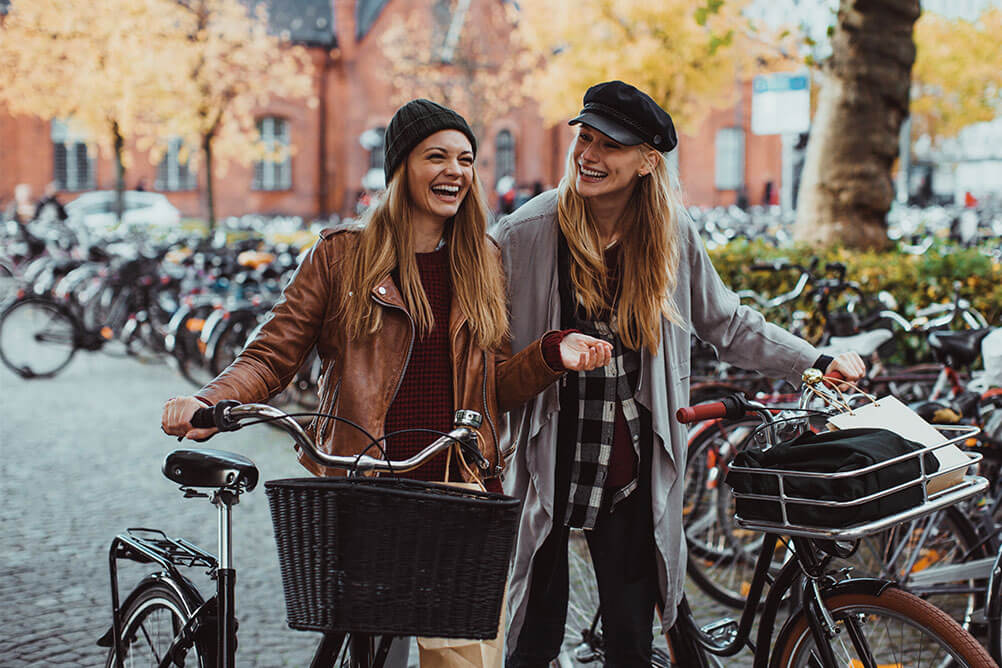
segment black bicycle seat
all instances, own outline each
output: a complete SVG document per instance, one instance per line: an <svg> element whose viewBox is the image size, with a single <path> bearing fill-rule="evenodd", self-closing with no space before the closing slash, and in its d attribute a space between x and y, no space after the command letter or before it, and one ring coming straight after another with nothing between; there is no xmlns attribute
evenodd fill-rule
<svg viewBox="0 0 1002 668"><path fill-rule="evenodd" d="M981 328L983 329L960 331L932 331L928 337L928 343L935 352L940 360L954 366L965 366L974 362L980 354L980 343L992 330L992 328Z"/></svg>
<svg viewBox="0 0 1002 668"><path fill-rule="evenodd" d="M256 486L259 476L258 469L252 461L241 455L229 452L211 449L178 449L167 455L162 468L163 474L169 479L186 487L200 488L221 488L226 487L252 491Z"/></svg>

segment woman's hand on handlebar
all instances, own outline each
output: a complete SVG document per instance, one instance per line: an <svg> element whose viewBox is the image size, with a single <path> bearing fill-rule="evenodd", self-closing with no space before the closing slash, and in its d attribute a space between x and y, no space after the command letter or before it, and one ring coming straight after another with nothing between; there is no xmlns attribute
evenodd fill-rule
<svg viewBox="0 0 1002 668"><path fill-rule="evenodd" d="M204 403L192 396L170 398L164 405L161 428L168 435L188 438L197 441L207 440L218 431L214 428L193 428L191 424L192 417L197 410L206 407Z"/></svg>
<svg viewBox="0 0 1002 668"><path fill-rule="evenodd" d="M560 342L560 347L561 360L565 368L572 371L587 371L604 366L611 361L612 347L608 342L583 334L575 332L566 335Z"/></svg>
<svg viewBox="0 0 1002 668"><path fill-rule="evenodd" d="M866 364L856 352L847 352L839 355L832 361L824 372L825 376L839 375L844 380L853 382L857 381L865 375L866 371ZM842 383L837 388L843 391L849 389L849 385Z"/></svg>

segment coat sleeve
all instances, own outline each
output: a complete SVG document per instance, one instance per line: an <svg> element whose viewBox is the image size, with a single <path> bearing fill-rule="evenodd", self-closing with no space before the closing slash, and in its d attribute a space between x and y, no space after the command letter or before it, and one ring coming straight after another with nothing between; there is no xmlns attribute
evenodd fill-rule
<svg viewBox="0 0 1002 668"><path fill-rule="evenodd" d="M688 268L688 287L693 331L701 340L712 345L721 359L742 368L758 371L770 377L783 378L799 386L802 372L813 364L820 354L811 344L776 325L766 321L762 314L740 303L738 296L724 284L713 266L700 237L690 221L683 226L683 249L679 261L688 265L680 270L680 278Z"/></svg>
<svg viewBox="0 0 1002 668"><path fill-rule="evenodd" d="M265 401L285 388L302 365L305 358L316 342L333 293L332 247L335 241L323 236L308 252L257 334L228 368L198 392L196 396L212 404L224 399L234 399L245 403Z"/></svg>
<svg viewBox="0 0 1002 668"><path fill-rule="evenodd" d="M534 397L545 388L564 375L563 371L555 371L546 363L542 350L542 340L546 332L541 337L532 342L517 354L512 357L510 338L506 337L504 343L495 355L496 364L495 368L496 392L499 408L503 413L516 408ZM505 270L509 264L508 245L511 241L505 220L501 220L494 233L498 248L499 258ZM506 293L510 294L507 275L506 271Z"/></svg>

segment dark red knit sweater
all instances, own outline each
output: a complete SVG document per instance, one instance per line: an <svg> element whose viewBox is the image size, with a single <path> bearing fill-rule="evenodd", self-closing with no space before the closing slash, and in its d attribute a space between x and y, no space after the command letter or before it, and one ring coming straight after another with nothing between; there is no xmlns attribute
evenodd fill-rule
<svg viewBox="0 0 1002 668"><path fill-rule="evenodd" d="M420 428L447 432L452 429L453 405L453 389L448 332L452 290L447 247L432 252L416 254L419 275L434 317L434 328L425 336L416 335L406 369L397 393L388 410L385 421L385 433L389 435L398 430ZM387 455L391 459L403 459L414 455L435 439L436 435L425 432L408 432L386 438ZM446 456L444 452L413 471L397 475L418 480L441 481L445 479ZM450 470L450 480L462 480L454 466ZM399 285L399 274L394 272L394 279Z"/></svg>

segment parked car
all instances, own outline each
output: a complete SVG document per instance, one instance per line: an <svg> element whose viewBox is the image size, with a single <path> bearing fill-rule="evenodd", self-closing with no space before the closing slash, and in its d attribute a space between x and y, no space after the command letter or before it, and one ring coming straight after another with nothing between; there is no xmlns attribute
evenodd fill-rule
<svg viewBox="0 0 1002 668"><path fill-rule="evenodd" d="M122 224L128 227L165 227L176 226L180 221L180 211L172 205L164 194L142 191L125 191ZM84 193L64 206L70 219L82 223L92 230L114 228L118 222L114 213L116 192L111 189Z"/></svg>

